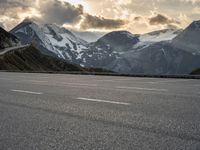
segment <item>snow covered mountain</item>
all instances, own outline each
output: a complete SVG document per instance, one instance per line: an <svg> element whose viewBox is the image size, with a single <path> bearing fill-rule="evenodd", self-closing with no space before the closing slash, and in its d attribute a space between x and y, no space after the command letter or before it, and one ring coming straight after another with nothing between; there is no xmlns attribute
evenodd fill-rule
<svg viewBox="0 0 200 150"><path fill-rule="evenodd" d="M58 27L57 25L53 24L47 24L42 27L42 31L45 35L50 41L50 42L53 47L53 49L59 57L73 63L80 64L82 59L83 51L88 48L87 47L88 43L85 41L77 37L71 32L68 30L64 28Z"/></svg>
<svg viewBox="0 0 200 150"><path fill-rule="evenodd" d="M9 32L13 34L20 40L23 45L28 44L33 44L43 53L47 54L52 54L51 52L57 53L54 50L53 46L50 41L46 36L38 25L31 21L27 19L25 20ZM50 50L50 53L49 52Z"/></svg>
<svg viewBox="0 0 200 150"><path fill-rule="evenodd" d="M191 53L172 47L169 41L162 41L164 42L160 42L149 45L151 46L146 47L139 51L130 51L121 55L119 59L115 60L114 65L115 66L111 66L111 69L117 72L132 73L153 74L187 74L191 72L194 68L198 68L199 65L200 67L200 56L198 55L194 55Z"/></svg>
<svg viewBox="0 0 200 150"><path fill-rule="evenodd" d="M89 53L92 59L86 57L86 66L91 65L94 67L96 66L122 73L132 73L155 74L188 74L194 69L200 67L200 56L189 52L187 52L182 49L174 47L171 42L175 37L182 33L182 30L166 29L142 35L134 35L128 32L122 31L112 32L99 39L97 42L91 43L90 42Z"/></svg>
<svg viewBox="0 0 200 150"><path fill-rule="evenodd" d="M182 32L182 30L180 29L163 29L165 30L161 30L148 33L140 35L139 39L141 40L139 41L146 42L155 42L166 41L171 40L177 36L178 34Z"/></svg>
<svg viewBox="0 0 200 150"><path fill-rule="evenodd" d="M2 28L0 26L0 49L5 49L6 48L20 45L20 41L13 35L9 33Z"/></svg>
<svg viewBox="0 0 200 150"><path fill-rule="evenodd" d="M138 36L139 40L139 42L133 47L135 48L133 49L140 50L151 45L152 44L163 41L167 41L171 40L177 36L178 34L182 32L182 30L180 29L163 29L165 30L160 30L144 34L142 34Z"/></svg>
<svg viewBox="0 0 200 150"><path fill-rule="evenodd" d="M175 38L172 41L172 45L177 48L190 52L192 52L194 54L200 54L200 21L194 21L193 23L189 25L186 29Z"/></svg>
<svg viewBox="0 0 200 150"><path fill-rule="evenodd" d="M189 73L193 70L200 67L200 55L195 55L193 51L186 51L184 46L181 45L184 41L188 39L188 35L197 38L199 29L198 23L193 23L185 30L167 29L153 32L141 35L135 35L127 31L116 31L106 34L95 42L89 43L73 34L71 31L53 24L48 24L41 26L39 26L33 22L25 20L10 32L14 34L25 43L33 43L42 51L54 52L55 56L74 64L78 64L85 67L101 68L121 73L132 73L155 74L185 74ZM196 48L200 48L198 44L199 39L195 39L193 42ZM197 34L194 32L197 31Z"/></svg>
<svg viewBox="0 0 200 150"><path fill-rule="evenodd" d="M88 43L82 39L78 38L74 35L68 30L64 28L61 28L53 24L47 24L40 27L40 26L29 20L24 20L23 22L10 31L12 33L18 37L22 42L23 44L32 43L39 49L43 52L47 53L48 55L48 51L52 52L56 55L55 56L68 61L69 62L75 63L79 64L79 59L81 58L82 52L86 47Z"/></svg>

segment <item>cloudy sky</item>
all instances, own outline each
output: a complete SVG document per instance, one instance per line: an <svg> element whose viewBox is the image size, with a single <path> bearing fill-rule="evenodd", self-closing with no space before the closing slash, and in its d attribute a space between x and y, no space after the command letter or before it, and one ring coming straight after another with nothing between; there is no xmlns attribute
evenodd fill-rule
<svg viewBox="0 0 200 150"><path fill-rule="evenodd" d="M184 28L188 25L194 20L200 20L200 0L0 0L0 25L9 30L22 21L27 18L29 18L40 24L49 23L55 23L58 25L83 31L101 31L124 30L128 30L134 33L143 33L166 28Z"/></svg>

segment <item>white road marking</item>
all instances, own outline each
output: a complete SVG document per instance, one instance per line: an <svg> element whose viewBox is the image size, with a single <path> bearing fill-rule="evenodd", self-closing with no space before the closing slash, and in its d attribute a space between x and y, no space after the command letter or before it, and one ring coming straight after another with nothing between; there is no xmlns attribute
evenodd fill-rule
<svg viewBox="0 0 200 150"><path fill-rule="evenodd" d="M0 78L0 80L11 80L13 79L5 78Z"/></svg>
<svg viewBox="0 0 200 150"><path fill-rule="evenodd" d="M95 87L99 85L95 84L86 84L74 83L66 83L63 85L69 85L82 86L94 86L92 87L96 86Z"/></svg>
<svg viewBox="0 0 200 150"><path fill-rule="evenodd" d="M16 76L19 78L27 78L25 79L29 78L33 78L44 79L48 79L50 77L40 76Z"/></svg>
<svg viewBox="0 0 200 150"><path fill-rule="evenodd" d="M107 82L117 82L114 80L107 80L101 79L103 80L98 79L98 80L93 79L93 81L97 81L98 83L98 81Z"/></svg>
<svg viewBox="0 0 200 150"><path fill-rule="evenodd" d="M133 87L124 87L120 86L116 88L123 89L128 89L137 90L141 90L154 91L160 91L158 92L162 91L160 92L166 92L169 90L167 89L161 89L147 88Z"/></svg>
<svg viewBox="0 0 200 150"><path fill-rule="evenodd" d="M36 92L29 91L19 90L12 90L10 91L22 93L33 94L40 95L44 93Z"/></svg>
<svg viewBox="0 0 200 150"><path fill-rule="evenodd" d="M151 81L146 83L150 83L152 84L163 83L170 83L183 82L187 82L195 79L189 79L191 80L185 79L180 79L174 80L176 79L172 80L170 80L164 79L166 80L156 81Z"/></svg>
<svg viewBox="0 0 200 150"><path fill-rule="evenodd" d="M33 80L24 80L22 81L30 82L34 82L45 83L49 81L45 81Z"/></svg>
<svg viewBox="0 0 200 150"><path fill-rule="evenodd" d="M97 80L94 79L94 81L105 81L108 82L106 81L111 82L116 82L123 81L127 81L140 82L138 81L143 80L145 79L135 78L129 78L125 79L105 79L99 80L101 79Z"/></svg>
<svg viewBox="0 0 200 150"><path fill-rule="evenodd" d="M114 79L114 81L132 81L145 80L142 78L127 78L125 79L121 78L117 78L119 79Z"/></svg>
<svg viewBox="0 0 200 150"><path fill-rule="evenodd" d="M84 98L80 97L76 99L80 100L89 101L95 102L108 103L122 105L130 105L130 103L121 102L111 101L104 100L96 99Z"/></svg>

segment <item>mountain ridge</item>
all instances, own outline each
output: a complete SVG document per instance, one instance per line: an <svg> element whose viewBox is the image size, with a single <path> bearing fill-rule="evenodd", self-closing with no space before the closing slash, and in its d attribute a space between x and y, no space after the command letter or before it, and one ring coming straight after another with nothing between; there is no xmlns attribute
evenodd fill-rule
<svg viewBox="0 0 200 150"><path fill-rule="evenodd" d="M182 32L176 37L172 40L172 45L177 48L190 52L196 54L200 54L200 21L195 21L193 22Z"/></svg>
<svg viewBox="0 0 200 150"><path fill-rule="evenodd" d="M48 43L43 44L43 43L39 45L44 45L47 44L48 46L44 48L54 53L57 58L63 59L71 63L83 66L84 67L102 68L114 71L120 73L128 73L167 74L182 74L189 73L195 67L200 67L200 62L196 59L200 57L198 54L191 51L187 51L174 42L179 37L185 37L184 32L193 34L193 30L187 30L190 26L184 30L174 29L168 29L156 31L148 33L141 35L135 35L127 31L114 31L106 34L95 42L88 43L83 39L81 39L74 34L70 31L64 28L55 25L50 24L46 24L41 27L38 26L39 30L32 29L35 32L39 31L40 33L34 33L37 35L43 35L45 40L49 41L49 46ZM21 34L27 34L23 29L19 28L15 28L13 33L17 36L16 33L21 32L18 36L21 36ZM184 70L183 64L188 67ZM52 46L52 49L47 48ZM194 63L191 58L194 58ZM200 46L197 42L197 46ZM40 46L36 46L39 48L40 50ZM36 41L36 45L38 44Z"/></svg>

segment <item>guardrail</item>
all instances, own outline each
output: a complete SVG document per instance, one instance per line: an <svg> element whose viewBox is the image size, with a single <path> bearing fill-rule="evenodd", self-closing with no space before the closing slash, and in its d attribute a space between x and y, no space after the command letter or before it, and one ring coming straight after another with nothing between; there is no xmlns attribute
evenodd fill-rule
<svg viewBox="0 0 200 150"><path fill-rule="evenodd" d="M125 74L113 73L97 72L83 72L67 71L23 71L7 70L0 70L0 72L7 72L24 73L40 73L57 74L64 74L81 75L91 75L108 76L114 76L131 77L135 77L152 78L169 78L186 79L200 79L200 75L155 75L139 74Z"/></svg>

